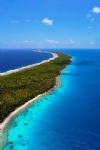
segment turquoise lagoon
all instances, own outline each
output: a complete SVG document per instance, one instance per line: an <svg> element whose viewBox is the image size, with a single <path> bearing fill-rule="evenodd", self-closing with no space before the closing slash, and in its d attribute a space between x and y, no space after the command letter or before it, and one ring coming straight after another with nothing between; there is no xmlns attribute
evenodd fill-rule
<svg viewBox="0 0 100 150"><path fill-rule="evenodd" d="M33 104L16 116L11 122L8 126L7 131L6 129L7 135L7 144L4 148L4 150L11 150L9 149L18 150L100 150L100 50L58 50L64 53L73 56L72 61L70 65L64 69L59 77L59 87L57 88L47 95L41 97Z"/></svg>

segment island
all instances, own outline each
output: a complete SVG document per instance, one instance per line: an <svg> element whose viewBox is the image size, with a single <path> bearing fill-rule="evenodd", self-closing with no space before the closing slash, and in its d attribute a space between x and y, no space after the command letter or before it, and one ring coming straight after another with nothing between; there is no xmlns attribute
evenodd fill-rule
<svg viewBox="0 0 100 150"><path fill-rule="evenodd" d="M0 123L2 124L3 121L8 117L10 113L14 111L20 106L22 106L30 100L41 94L46 93L54 88L58 84L57 82L57 78L60 74L62 69L64 69L71 61L71 56L66 55L62 53L58 53L58 52L55 54L59 56L56 58L45 63L40 64L40 65L29 68L27 68L21 71L17 72L4 76L0 76Z"/></svg>

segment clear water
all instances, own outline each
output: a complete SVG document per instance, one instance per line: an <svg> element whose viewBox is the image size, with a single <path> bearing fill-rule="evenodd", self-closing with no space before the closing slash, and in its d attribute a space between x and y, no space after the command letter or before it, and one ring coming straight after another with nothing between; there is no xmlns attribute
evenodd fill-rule
<svg viewBox="0 0 100 150"><path fill-rule="evenodd" d="M61 75L59 78L60 82L60 86L48 95L44 96L37 101L26 110L22 112L14 118L8 128L8 143L3 150L8 150L12 147L12 149L17 150L100 150L100 50L58 50L60 51L73 56L72 64L63 70Z"/></svg>
<svg viewBox="0 0 100 150"><path fill-rule="evenodd" d="M37 63L38 63L44 60L48 60L48 59L53 57L52 54L48 53L44 53L40 52L42 53L32 51L32 49L17 49L19 50L15 49L0 49L0 73L5 72L11 70L17 69L23 67Z"/></svg>

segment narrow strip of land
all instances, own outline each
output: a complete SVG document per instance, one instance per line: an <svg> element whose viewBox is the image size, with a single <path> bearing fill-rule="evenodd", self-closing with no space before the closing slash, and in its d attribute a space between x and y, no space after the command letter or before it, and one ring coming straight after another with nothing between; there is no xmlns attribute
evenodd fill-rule
<svg viewBox="0 0 100 150"><path fill-rule="evenodd" d="M45 60L39 63L37 63L23 67L16 69L8 71L1 73L0 72L0 76L4 76L14 73L21 71L25 69L31 68L39 65L50 61L53 60L58 57L56 53L55 53L48 52L49 53L50 53L54 56L53 57L47 60ZM41 54L41 52L42 51L36 51L32 50L35 52L40 52ZM42 52L42 53L47 53L47 52Z"/></svg>
<svg viewBox="0 0 100 150"><path fill-rule="evenodd" d="M34 98L38 95L40 95L48 91L55 86L56 78L60 73L61 70L65 68L65 66L69 64L71 61L71 57L61 53L57 53L58 57L46 63L36 66L32 68L29 68L19 72L13 73L9 75L0 77L0 88L1 92L0 97L0 123L2 123L5 118L18 107L24 104L29 101L29 100Z"/></svg>

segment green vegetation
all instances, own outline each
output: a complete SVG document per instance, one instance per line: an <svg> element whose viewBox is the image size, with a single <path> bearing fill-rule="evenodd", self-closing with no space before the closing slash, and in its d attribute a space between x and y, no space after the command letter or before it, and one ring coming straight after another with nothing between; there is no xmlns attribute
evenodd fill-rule
<svg viewBox="0 0 100 150"><path fill-rule="evenodd" d="M32 68L25 69L25 70L10 74L11 75L4 76L0 76L0 122L2 122L4 118L8 116L10 112L14 111L16 108L17 107L23 104L29 100L35 97L39 94L41 94L47 91L52 88L55 84L56 78L60 73L61 70L67 65L71 62L70 59L71 57L61 53L56 53L60 56L59 57L51 61L44 64L39 65Z"/></svg>

